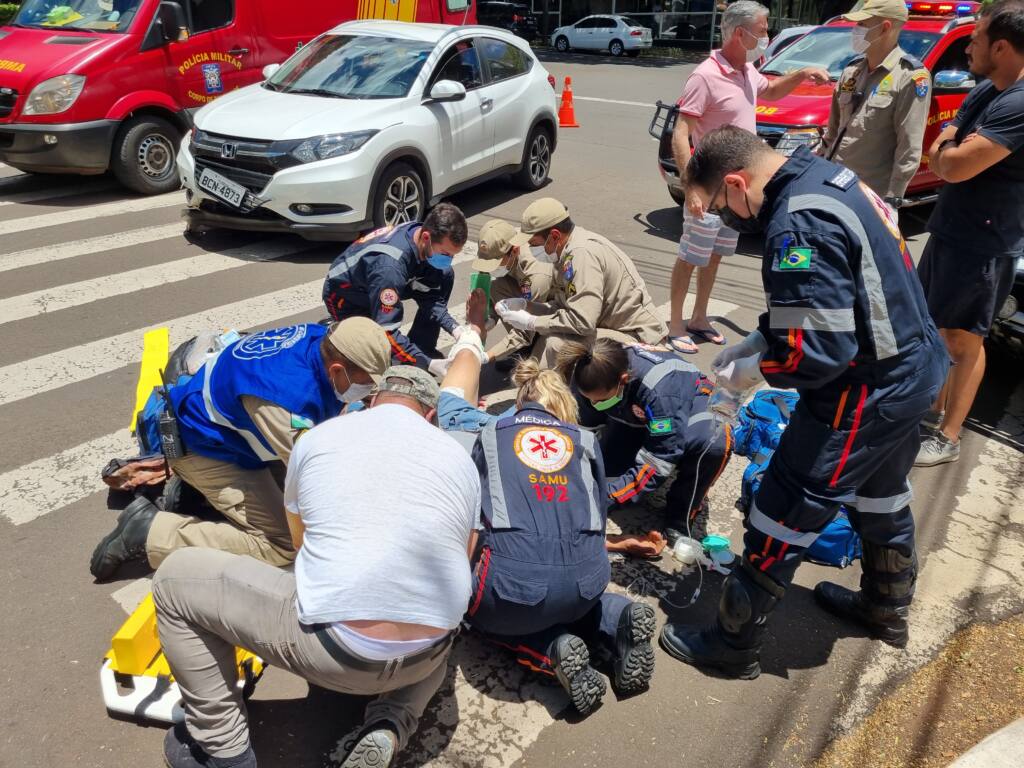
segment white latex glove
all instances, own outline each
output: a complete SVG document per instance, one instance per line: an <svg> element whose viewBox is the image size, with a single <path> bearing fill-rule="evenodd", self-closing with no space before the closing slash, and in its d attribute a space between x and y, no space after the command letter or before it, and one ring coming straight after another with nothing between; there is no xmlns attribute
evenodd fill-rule
<svg viewBox="0 0 1024 768"><path fill-rule="evenodd" d="M433 359L428 365L427 371L439 379L443 379L447 372L450 362L448 359Z"/></svg>
<svg viewBox="0 0 1024 768"><path fill-rule="evenodd" d="M759 353L731 361L722 368L716 372L716 385L738 394L743 393L761 383L763 379L760 369L761 352Z"/></svg>
<svg viewBox="0 0 1024 768"><path fill-rule="evenodd" d="M525 311L527 304L526 299L520 298L510 298L499 301L495 305L495 310L502 319L505 319L505 315L510 312L521 311Z"/></svg>
<svg viewBox="0 0 1024 768"><path fill-rule="evenodd" d="M447 360L450 364L461 351L468 349L474 352L482 364L488 363L488 357L483 342L477 332L470 326L462 327L462 332L457 342L452 347L449 352Z"/></svg>
<svg viewBox="0 0 1024 768"><path fill-rule="evenodd" d="M458 341L463 331L463 326L456 326L451 333L455 341Z"/></svg>
<svg viewBox="0 0 1024 768"><path fill-rule="evenodd" d="M711 369L716 374L723 369L731 362L754 355L760 356L767 350L768 346L766 341L760 332L755 330L749 334L743 341L729 347L721 352L712 360Z"/></svg>
<svg viewBox="0 0 1024 768"><path fill-rule="evenodd" d="M502 316L502 320L510 327L519 330L528 332L533 331L536 323L536 317L528 312L525 310L518 310L508 311Z"/></svg>

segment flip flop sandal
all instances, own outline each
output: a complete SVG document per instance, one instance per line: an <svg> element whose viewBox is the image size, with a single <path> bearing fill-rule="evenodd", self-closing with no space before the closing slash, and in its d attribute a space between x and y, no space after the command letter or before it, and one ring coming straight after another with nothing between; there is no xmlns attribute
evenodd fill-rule
<svg viewBox="0 0 1024 768"><path fill-rule="evenodd" d="M713 329L706 330L687 327L687 333L711 344L722 346L726 345L727 341L725 335ZM721 340L714 340L716 336Z"/></svg>
<svg viewBox="0 0 1024 768"><path fill-rule="evenodd" d="M668 336L668 345L672 350L681 354L686 354L691 355L696 354L700 351L688 334L683 336ZM689 345L693 349L686 349L679 345Z"/></svg>

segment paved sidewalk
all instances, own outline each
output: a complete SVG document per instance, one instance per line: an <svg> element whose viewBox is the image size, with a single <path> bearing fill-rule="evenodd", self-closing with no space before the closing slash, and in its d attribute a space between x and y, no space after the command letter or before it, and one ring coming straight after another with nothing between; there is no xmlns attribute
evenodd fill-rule
<svg viewBox="0 0 1024 768"><path fill-rule="evenodd" d="M1021 718L989 736L952 763L948 768L1019 768L1024 754L1024 718Z"/></svg>

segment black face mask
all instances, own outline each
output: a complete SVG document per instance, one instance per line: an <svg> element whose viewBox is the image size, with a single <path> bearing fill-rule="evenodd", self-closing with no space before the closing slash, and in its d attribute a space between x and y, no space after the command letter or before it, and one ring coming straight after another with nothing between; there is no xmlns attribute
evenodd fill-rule
<svg viewBox="0 0 1024 768"><path fill-rule="evenodd" d="M724 225L742 234L755 234L763 231L764 227L757 215L742 217L729 208L726 196L726 205L710 211L720 217ZM752 210L745 191L744 195L746 206L748 211ZM724 179L719 188L721 190L725 185ZM718 196L716 192L712 199Z"/></svg>

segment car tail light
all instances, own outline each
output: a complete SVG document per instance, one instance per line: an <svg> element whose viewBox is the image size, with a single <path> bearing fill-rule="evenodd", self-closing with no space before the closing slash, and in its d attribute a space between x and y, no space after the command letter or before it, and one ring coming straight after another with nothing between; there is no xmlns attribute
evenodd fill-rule
<svg viewBox="0 0 1024 768"><path fill-rule="evenodd" d="M557 90L556 80L554 76L549 73L547 79L549 83L553 90Z"/></svg>
<svg viewBox="0 0 1024 768"><path fill-rule="evenodd" d="M642 30L638 29L634 29L630 31L630 36L641 36L642 34Z"/></svg>
<svg viewBox="0 0 1024 768"><path fill-rule="evenodd" d="M513 15L512 20L516 23L523 21L523 17L519 15Z"/></svg>

